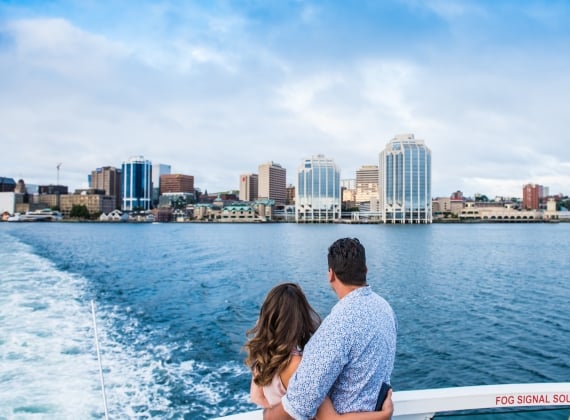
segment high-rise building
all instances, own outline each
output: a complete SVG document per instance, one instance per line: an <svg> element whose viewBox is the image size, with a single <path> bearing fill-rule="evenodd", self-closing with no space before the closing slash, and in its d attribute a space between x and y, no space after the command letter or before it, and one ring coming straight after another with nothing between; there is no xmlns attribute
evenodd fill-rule
<svg viewBox="0 0 570 420"><path fill-rule="evenodd" d="M342 211L348 211L354 209L356 206L356 181L355 177L350 179L341 179L341 195Z"/></svg>
<svg viewBox="0 0 570 420"><path fill-rule="evenodd" d="M342 179L341 182L341 188L343 188L356 191L356 179L352 178L350 179Z"/></svg>
<svg viewBox="0 0 570 420"><path fill-rule="evenodd" d="M194 177L190 175L176 174L162 174L159 179L160 191L160 195L167 193L194 193Z"/></svg>
<svg viewBox="0 0 570 420"><path fill-rule="evenodd" d="M544 188L542 185L534 184L527 184L523 186L523 209L530 210L538 210L542 201L544 201L545 196L544 193Z"/></svg>
<svg viewBox="0 0 570 420"><path fill-rule="evenodd" d="M285 204L287 198L286 185L286 169L281 166L279 163L269 162L259 165L258 171L258 194L257 198L262 199L270 199L274 200L276 204Z"/></svg>
<svg viewBox="0 0 570 420"><path fill-rule="evenodd" d="M331 222L340 219L341 215L341 199L340 170L332 159L325 158L325 155L316 155L309 159L305 159L298 169L298 182L296 190L296 222Z"/></svg>
<svg viewBox="0 0 570 420"><path fill-rule="evenodd" d="M116 205L119 206L121 201L121 169L109 166L97 168L91 174L89 178L89 186L91 189L104 190L106 195L114 197Z"/></svg>
<svg viewBox="0 0 570 420"><path fill-rule="evenodd" d="M296 189L294 185L288 185L286 189L287 193L287 197L286 204L289 205L294 205L295 203L295 191Z"/></svg>
<svg viewBox="0 0 570 420"><path fill-rule="evenodd" d="M240 175L239 194L239 200L244 201L255 201L258 196L258 175L252 173L250 174L244 174Z"/></svg>
<svg viewBox="0 0 570 420"><path fill-rule="evenodd" d="M432 223L431 172L431 151L422 140L415 139L413 134L401 134L391 140L380 154L379 163L379 183L380 209L384 223Z"/></svg>
<svg viewBox="0 0 570 420"><path fill-rule="evenodd" d="M135 156L130 158L122 163L122 210L126 211L141 210L148 210L151 208L152 186L152 165L150 161L141 156Z"/></svg>
<svg viewBox="0 0 570 420"><path fill-rule="evenodd" d="M152 164L152 201L153 205L157 205L160 193L160 179L162 175L171 174L171 166L166 164Z"/></svg>
<svg viewBox="0 0 570 420"><path fill-rule="evenodd" d="M365 165L356 171L356 189L355 200L357 204L359 204L378 200L379 196L378 191L379 173L377 165Z"/></svg>
<svg viewBox="0 0 570 420"><path fill-rule="evenodd" d="M152 183L154 188L159 188L160 184L160 177L163 175L171 174L171 165L163 164L158 163L160 164L153 164L152 167Z"/></svg>

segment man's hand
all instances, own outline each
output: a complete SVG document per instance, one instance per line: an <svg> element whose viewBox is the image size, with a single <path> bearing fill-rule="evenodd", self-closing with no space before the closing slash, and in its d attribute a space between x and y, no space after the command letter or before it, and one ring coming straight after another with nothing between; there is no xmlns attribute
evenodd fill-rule
<svg viewBox="0 0 570 420"><path fill-rule="evenodd" d="M392 417L394 409L394 407L392 399L392 389L390 389L387 394L386 398L382 406L380 413L383 415L381 419L384 420L390 420Z"/></svg>
<svg viewBox="0 0 570 420"><path fill-rule="evenodd" d="M387 394L386 398L381 408L381 411L359 412L351 412L342 414L338 414L335 410L331 400L328 396L318 410L316 418L318 420L390 420L393 414L394 408L392 400L392 390L390 389Z"/></svg>

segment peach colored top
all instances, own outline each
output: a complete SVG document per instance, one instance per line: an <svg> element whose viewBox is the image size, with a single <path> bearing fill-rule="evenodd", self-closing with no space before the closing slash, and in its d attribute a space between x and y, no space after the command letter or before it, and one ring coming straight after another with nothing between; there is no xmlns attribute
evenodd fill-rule
<svg viewBox="0 0 570 420"><path fill-rule="evenodd" d="M269 404L273 406L279 403L286 392L286 390L282 382L279 374L276 374L273 378L271 383L263 387L263 392L266 399Z"/></svg>
<svg viewBox="0 0 570 420"><path fill-rule="evenodd" d="M251 397L253 402L265 408L271 407L281 402L282 397L286 394L286 389L281 380L279 372L273 376L271 383L262 387L261 389L254 383L252 377L251 388ZM291 352L292 355L302 356L302 352L296 349Z"/></svg>
<svg viewBox="0 0 570 420"><path fill-rule="evenodd" d="M263 392L266 399L272 407L273 406L281 402L282 397L286 394L286 389L281 380L280 374L276 374L273 378L271 383L263 387ZM302 356L302 351L295 349L290 353L293 355Z"/></svg>

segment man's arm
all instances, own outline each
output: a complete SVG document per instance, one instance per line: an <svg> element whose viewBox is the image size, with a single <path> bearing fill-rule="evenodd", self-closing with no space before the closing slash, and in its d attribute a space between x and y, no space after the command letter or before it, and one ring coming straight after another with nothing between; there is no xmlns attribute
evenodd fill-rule
<svg viewBox="0 0 570 420"><path fill-rule="evenodd" d="M263 420L291 420L293 419L283 408L282 404L280 403L271 408L267 408L263 410Z"/></svg>
<svg viewBox="0 0 570 420"><path fill-rule="evenodd" d="M390 420L392 417L394 409L392 398L392 390L389 390L386 398L381 408L381 411L359 412L351 412L342 414L338 414L335 410L331 400L327 397L319 409L316 418L318 420Z"/></svg>
<svg viewBox="0 0 570 420"><path fill-rule="evenodd" d="M295 419L313 419L316 415L317 411L339 376L346 362L346 348L349 341L346 337L347 329L339 329L336 320L329 315L322 323L306 345L303 352L303 356L298 368L290 380L286 394L282 399L283 410Z"/></svg>

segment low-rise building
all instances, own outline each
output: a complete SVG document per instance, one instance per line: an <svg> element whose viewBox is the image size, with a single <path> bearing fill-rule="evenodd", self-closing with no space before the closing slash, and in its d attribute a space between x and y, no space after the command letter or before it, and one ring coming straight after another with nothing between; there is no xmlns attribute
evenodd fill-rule
<svg viewBox="0 0 570 420"><path fill-rule="evenodd" d="M74 194L61 195L59 201L60 205L59 206L61 212L65 217L69 217L71 210L74 205L84 205L90 214L106 214L111 212L116 209L116 196L106 195L105 196L104 191L84 191L78 190L78 193Z"/></svg>
<svg viewBox="0 0 570 420"><path fill-rule="evenodd" d="M540 210L522 210L514 208L513 204L508 204L501 206L478 207L477 203L471 202L459 213L459 218L462 220L476 220L492 222L523 222L542 221L544 218L544 213Z"/></svg>

